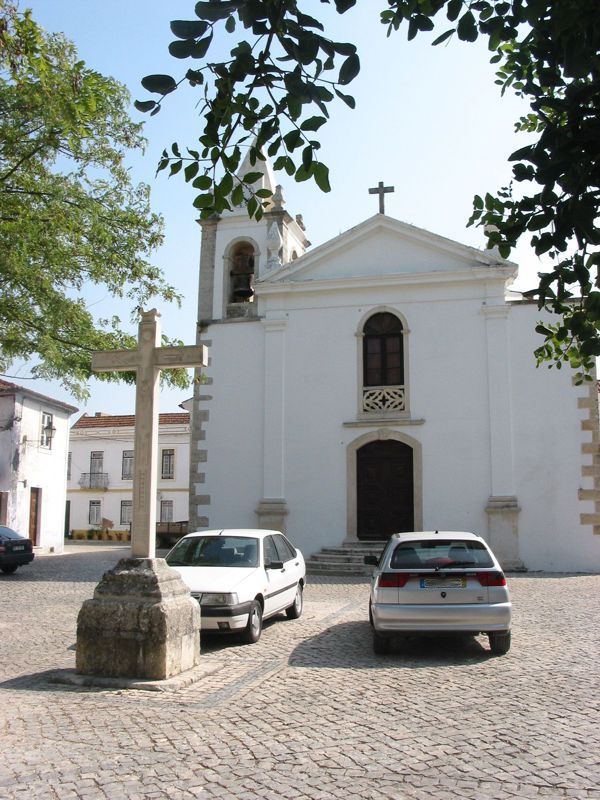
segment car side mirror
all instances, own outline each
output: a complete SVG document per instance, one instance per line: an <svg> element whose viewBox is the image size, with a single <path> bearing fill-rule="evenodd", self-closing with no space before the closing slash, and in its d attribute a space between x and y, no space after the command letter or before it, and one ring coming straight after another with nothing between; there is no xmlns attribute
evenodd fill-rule
<svg viewBox="0 0 600 800"><path fill-rule="evenodd" d="M284 565L282 561L272 561L265 563L265 569L278 570L279 570L283 569Z"/></svg>
<svg viewBox="0 0 600 800"><path fill-rule="evenodd" d="M368 554L370 555L364 555L364 564L367 565L377 566L379 562L379 559L377 555Z"/></svg>

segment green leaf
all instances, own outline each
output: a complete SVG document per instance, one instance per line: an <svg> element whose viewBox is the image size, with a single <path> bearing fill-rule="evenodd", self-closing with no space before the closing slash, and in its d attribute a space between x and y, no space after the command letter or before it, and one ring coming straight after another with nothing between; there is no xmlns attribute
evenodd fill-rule
<svg viewBox="0 0 600 800"><path fill-rule="evenodd" d="M170 43L168 47L170 55L176 58L182 59L190 57L195 45L195 41L192 39L183 41L177 40Z"/></svg>
<svg viewBox="0 0 600 800"><path fill-rule="evenodd" d="M457 28L458 37L462 41L467 41L474 42L478 37L478 31L474 15L471 11L467 11L459 20Z"/></svg>
<svg viewBox="0 0 600 800"><path fill-rule="evenodd" d="M261 188L263 189L258 189L254 194L258 197L268 199L266 198L271 198L273 194L271 190L266 188Z"/></svg>
<svg viewBox="0 0 600 800"><path fill-rule="evenodd" d="M204 58L209 48L212 41L213 36L212 31L209 35L195 43L191 53L191 56L196 59Z"/></svg>
<svg viewBox="0 0 600 800"><path fill-rule="evenodd" d="M335 2L336 9L339 14L343 14L344 13L351 8L356 4L356 0L334 0Z"/></svg>
<svg viewBox="0 0 600 800"><path fill-rule="evenodd" d="M158 104L154 101L137 101L137 99L134 103L134 107L141 112L145 113L154 109Z"/></svg>
<svg viewBox="0 0 600 800"><path fill-rule="evenodd" d="M169 177L174 175L176 174L181 170L183 163L181 160L179 160L172 163L171 162Z"/></svg>
<svg viewBox="0 0 600 800"><path fill-rule="evenodd" d="M203 194L197 196L193 202L193 206L196 208L205 208L209 207L213 205L214 199L213 195L209 193Z"/></svg>
<svg viewBox="0 0 600 800"><path fill-rule="evenodd" d="M338 81L340 85L346 85L352 81L360 72L360 60L357 54L353 54L344 61L340 70Z"/></svg>
<svg viewBox="0 0 600 800"><path fill-rule="evenodd" d="M314 164L314 177L318 187L324 192L330 192L331 188L329 180L329 168L324 164L321 162Z"/></svg>
<svg viewBox="0 0 600 800"><path fill-rule="evenodd" d="M177 37L181 39L194 39L200 37L205 33L209 26L207 22L196 20L174 20L170 22L171 32Z"/></svg>
<svg viewBox="0 0 600 800"><path fill-rule="evenodd" d="M226 2L215 2L211 1L197 2L195 6L195 14L201 19L213 22L226 18L231 13L244 4L244 0L229 0Z"/></svg>
<svg viewBox="0 0 600 800"><path fill-rule="evenodd" d="M144 77L141 82L142 86L147 90L153 93L164 95L174 91L177 87L176 81L170 75L157 74Z"/></svg>
<svg viewBox="0 0 600 800"><path fill-rule="evenodd" d="M455 29L453 28L448 30L433 41L432 44L434 46L442 43L451 37L455 33Z"/></svg>
<svg viewBox="0 0 600 800"><path fill-rule="evenodd" d="M231 201L234 206L240 206L243 202L244 198L243 191L243 186L239 183L233 190L231 196Z"/></svg>
<svg viewBox="0 0 600 800"><path fill-rule="evenodd" d="M209 189L212 185L212 179L207 175L203 175L198 176L193 182L193 187L197 189L204 190Z"/></svg>
<svg viewBox="0 0 600 800"><path fill-rule="evenodd" d="M260 172L249 172L244 175L243 179L244 183L251 184L256 182L261 179L263 174Z"/></svg>
<svg viewBox="0 0 600 800"><path fill-rule="evenodd" d="M327 121L325 117L314 116L302 122L301 126L301 130L306 131L317 131Z"/></svg>
<svg viewBox="0 0 600 800"><path fill-rule="evenodd" d="M227 19L225 25L226 30L228 33L232 33L235 31L236 23L235 17L231 15Z"/></svg>
<svg viewBox="0 0 600 800"><path fill-rule="evenodd" d="M356 102L353 96L347 95L340 92L336 87L335 92L336 94L349 108L354 109L356 106Z"/></svg>
<svg viewBox="0 0 600 800"><path fill-rule="evenodd" d="M197 161L196 161L187 165L184 170L185 181L188 182L192 180L197 174L199 170L199 165Z"/></svg>

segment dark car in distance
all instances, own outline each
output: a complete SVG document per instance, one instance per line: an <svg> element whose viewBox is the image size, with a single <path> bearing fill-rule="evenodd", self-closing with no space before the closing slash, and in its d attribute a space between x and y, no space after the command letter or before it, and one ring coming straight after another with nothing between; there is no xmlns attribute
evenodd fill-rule
<svg viewBox="0 0 600 800"><path fill-rule="evenodd" d="M0 570L6 574L12 574L20 566L30 563L34 558L31 540L22 536L10 528L5 526L0 526Z"/></svg>

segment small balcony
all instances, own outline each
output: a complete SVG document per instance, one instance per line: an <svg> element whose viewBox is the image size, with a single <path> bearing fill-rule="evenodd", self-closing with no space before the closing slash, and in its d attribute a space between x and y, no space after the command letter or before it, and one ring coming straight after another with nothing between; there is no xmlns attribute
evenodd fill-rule
<svg viewBox="0 0 600 800"><path fill-rule="evenodd" d="M109 478L108 473L96 472L91 473L82 473L79 480L79 486L83 489L90 489L94 490L101 489L107 489L109 485Z"/></svg>
<svg viewBox="0 0 600 800"><path fill-rule="evenodd" d="M405 388L402 384L395 386L372 386L363 388L362 403L362 408L363 412L372 412L377 413L394 411L395 412L402 412L406 410L405 395Z"/></svg>

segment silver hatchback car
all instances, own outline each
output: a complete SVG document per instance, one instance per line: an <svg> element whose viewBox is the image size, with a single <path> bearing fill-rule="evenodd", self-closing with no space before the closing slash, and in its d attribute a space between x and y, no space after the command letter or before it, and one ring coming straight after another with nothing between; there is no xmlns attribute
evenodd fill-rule
<svg viewBox="0 0 600 800"><path fill-rule="evenodd" d="M375 565L371 583L369 609L369 618L373 628L373 643L375 654L388 653L391 636L397 635L453 633L487 634L492 654L505 654L510 648L511 605L505 576L497 560L484 540L475 534L467 532L434 531L401 533L392 535L379 560L376 556L365 556L365 563Z"/></svg>

